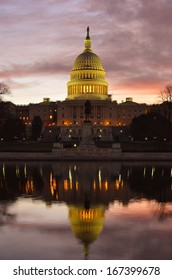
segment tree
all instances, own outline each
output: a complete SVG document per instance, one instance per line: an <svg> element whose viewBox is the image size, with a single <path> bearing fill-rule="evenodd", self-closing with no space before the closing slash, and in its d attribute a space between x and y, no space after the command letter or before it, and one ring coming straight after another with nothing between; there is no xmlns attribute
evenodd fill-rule
<svg viewBox="0 0 172 280"><path fill-rule="evenodd" d="M2 129L2 136L5 141L22 140L26 137L26 127L22 120L13 118L8 118L5 122Z"/></svg>
<svg viewBox="0 0 172 280"><path fill-rule="evenodd" d="M3 95L7 95L11 94L10 87L9 89L8 85L4 84L6 83L0 82L0 101L2 101L2 99Z"/></svg>
<svg viewBox="0 0 172 280"><path fill-rule="evenodd" d="M0 83L0 134L2 133L2 129L3 125L5 122L7 118L8 114L8 113L4 105L5 103L3 101L3 97L4 95L8 95L12 93L11 92L9 88L5 83L1 82Z"/></svg>
<svg viewBox="0 0 172 280"><path fill-rule="evenodd" d="M166 118L160 114L156 112L151 112L145 115L141 115L138 117L134 118L130 127L130 132L132 136L135 140L142 140L140 141L148 140L161 141L165 139L167 140L171 140L172 138L172 123Z"/></svg>
<svg viewBox="0 0 172 280"><path fill-rule="evenodd" d="M167 85L164 90L163 89L160 93L160 95L162 102L161 106L162 108L163 115L171 121L172 115L172 85Z"/></svg>
<svg viewBox="0 0 172 280"><path fill-rule="evenodd" d="M32 123L32 138L33 140L37 140L40 136L42 128L42 121L40 117L41 116L34 116Z"/></svg>

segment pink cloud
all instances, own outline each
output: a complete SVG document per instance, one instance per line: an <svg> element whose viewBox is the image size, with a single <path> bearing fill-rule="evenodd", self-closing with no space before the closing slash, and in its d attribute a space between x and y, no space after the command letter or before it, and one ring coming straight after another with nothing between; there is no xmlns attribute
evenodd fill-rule
<svg viewBox="0 0 172 280"><path fill-rule="evenodd" d="M10 69L8 69L0 71L0 78L4 78L21 77L35 76L46 75L62 74L67 72L67 69L69 72L69 69L62 64L54 63L36 63L38 64L22 65L12 65Z"/></svg>
<svg viewBox="0 0 172 280"><path fill-rule="evenodd" d="M78 54L82 52L84 46L83 42L85 35L87 26L90 25L90 32L92 40L92 49L98 54L102 61L107 74L108 81L110 85L110 89L117 87L125 88L126 94L133 86L133 90L137 88L138 92L144 89L148 92L150 86L152 91L146 94L156 96L152 88L160 88L171 80L172 72L172 68L171 47L172 43L171 28L172 21L171 12L172 4L171 0L167 0L147 1L145 5L145 0L100 0L97 6L97 1L89 0L62 1L48 0L34 0L27 1L23 6L23 1L15 0L0 0L1 61L0 62L0 79L28 78L31 77L35 80L42 75L47 81L52 75L63 76L65 81L69 79L69 73ZM64 90L64 99L66 96L66 87Z"/></svg>

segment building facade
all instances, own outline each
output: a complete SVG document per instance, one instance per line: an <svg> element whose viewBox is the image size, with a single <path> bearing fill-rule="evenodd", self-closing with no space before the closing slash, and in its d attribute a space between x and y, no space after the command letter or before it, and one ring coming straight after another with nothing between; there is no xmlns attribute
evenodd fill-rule
<svg viewBox="0 0 172 280"><path fill-rule="evenodd" d="M41 119L43 123L43 126L48 126L57 125L57 102L51 102L49 98L45 98L44 97L43 102L37 103L31 103L28 105L17 105L16 108L16 117L22 120L23 120L26 125L31 125L33 120L35 116L39 116Z"/></svg>
<svg viewBox="0 0 172 280"><path fill-rule="evenodd" d="M92 41L90 37L89 27L87 27L86 37L84 41L84 50L76 58L70 73L70 79L67 84L67 96L65 100L53 102L48 98L44 98L42 102L35 104L31 104L24 106L7 104L11 111L16 110L16 117L24 121L27 126L30 127L35 116L40 116L43 124L44 131L48 131L52 134L53 130L54 139L57 139L56 130L59 135L59 127L61 131L60 135L64 139L81 138L81 127L85 120L84 104L88 99L91 103L91 113L89 117L93 127L93 131L95 138L101 138L106 140L110 139L109 134L110 128L114 127L118 127L120 132L120 127L126 127L130 125L134 117L147 113L149 106L145 104L140 104L133 102L132 98L126 98L126 101L119 104L115 101L111 101L111 97L108 93L108 83L106 80L106 74L101 60L98 55L93 52L91 45Z"/></svg>
<svg viewBox="0 0 172 280"><path fill-rule="evenodd" d="M93 132L95 132L95 137L99 137L101 128L102 126L105 135L108 135L109 127L117 126L121 127L130 125L134 117L147 113L148 107L146 104L140 104L133 102L132 98L126 98L126 101L119 104L115 101L111 101L111 97L108 93L108 83L106 80L106 73L100 59L93 51L91 47L91 41L88 26L86 37L84 41L84 51L76 57L74 64L70 73L70 79L67 85L68 89L66 100L57 102L57 126L61 127L63 137L67 139L72 137L71 131L75 130L76 135L80 135L81 127L85 120L84 105L88 99L91 103L91 109L90 120L93 126Z"/></svg>

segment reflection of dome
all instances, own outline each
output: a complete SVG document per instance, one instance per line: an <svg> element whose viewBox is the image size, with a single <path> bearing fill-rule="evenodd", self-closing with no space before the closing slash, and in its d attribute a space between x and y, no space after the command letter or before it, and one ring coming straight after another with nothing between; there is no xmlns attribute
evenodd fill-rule
<svg viewBox="0 0 172 280"><path fill-rule="evenodd" d="M87 36L84 41L85 45L85 49L75 60L74 65L70 73L71 78L68 84L68 95L67 99L73 100L74 99L85 99L106 100L111 98L108 94L108 84L105 79L106 73L103 68L102 63L99 57L92 51L91 46L91 40L89 34L89 26L87 29Z"/></svg>
<svg viewBox="0 0 172 280"><path fill-rule="evenodd" d="M101 205L87 209L85 209L82 207L72 205L70 206L69 207L69 219L71 226L72 229L76 237L84 244L85 253L86 257L88 253L88 245L96 240L103 228L105 206Z"/></svg>

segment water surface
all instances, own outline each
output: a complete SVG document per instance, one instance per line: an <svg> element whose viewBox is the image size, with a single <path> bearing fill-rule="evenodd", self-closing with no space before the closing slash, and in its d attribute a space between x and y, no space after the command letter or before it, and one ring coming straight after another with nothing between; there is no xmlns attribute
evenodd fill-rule
<svg viewBox="0 0 172 280"><path fill-rule="evenodd" d="M172 166L168 163L136 163L93 162L33 163L29 162L11 163L5 162L0 164L0 259L129 259L172 259Z"/></svg>

